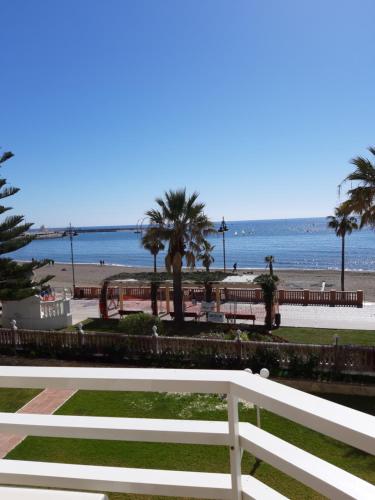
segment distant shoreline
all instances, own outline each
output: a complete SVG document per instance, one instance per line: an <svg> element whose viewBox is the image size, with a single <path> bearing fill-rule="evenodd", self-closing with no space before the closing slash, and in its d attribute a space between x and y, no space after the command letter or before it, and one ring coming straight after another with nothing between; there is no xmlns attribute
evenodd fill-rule
<svg viewBox="0 0 375 500"><path fill-rule="evenodd" d="M340 273L342 271L338 268L277 268L277 264L275 267L275 274L282 272L336 272ZM129 269L148 269L151 273L153 270L153 266L131 265L112 263L105 263L105 266L110 267L123 267ZM260 273L268 271L265 267L238 267L237 272L248 272L255 271ZM371 270L363 269L354 269L346 268L344 273L375 273L375 269ZM75 262L75 266L95 266L102 267L98 262ZM55 261L55 264L71 266L71 261ZM220 271L224 269L221 267L210 266L212 271ZM201 271L204 267L197 266L195 270ZM227 267L227 272L232 272L232 266ZM20 262L30 262L27 260L16 259Z"/></svg>

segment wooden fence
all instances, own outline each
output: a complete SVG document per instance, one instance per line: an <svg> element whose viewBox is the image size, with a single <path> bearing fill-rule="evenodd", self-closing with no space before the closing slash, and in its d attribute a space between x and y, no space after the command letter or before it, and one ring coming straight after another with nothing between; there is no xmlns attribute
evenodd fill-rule
<svg viewBox="0 0 375 500"><path fill-rule="evenodd" d="M50 354L63 351L81 351L97 357L117 352L126 360L139 360L150 355L175 356L183 360L191 360L212 359L216 357L249 361L261 350L265 351L277 361L279 368L287 370L297 361L300 365L315 360L315 370L325 372L333 371L350 374L375 376L375 347L352 345L322 345L241 341L179 337L130 336L125 334L64 332L48 331L20 330L14 332L10 329L0 329L0 349L29 352L41 350Z"/></svg>
<svg viewBox="0 0 375 500"><path fill-rule="evenodd" d="M281 305L313 305L336 306L363 307L363 291L345 291L343 292L334 290L326 291L298 290L283 290L279 289L277 293L278 303ZM219 295L221 302L232 301L244 303L263 303L263 293L261 289L251 288L235 288L219 287ZM138 299L143 300L150 300L151 296L150 287L123 287L123 299L134 300ZM74 293L74 297L80 299L98 299L100 296L101 287L75 287ZM193 297L199 300L204 300L204 289L199 287L185 287L184 292L185 298ZM108 290L108 298L119 298L119 288L111 286ZM160 287L158 294L158 300L165 300L166 288ZM170 300L174 289L170 288Z"/></svg>

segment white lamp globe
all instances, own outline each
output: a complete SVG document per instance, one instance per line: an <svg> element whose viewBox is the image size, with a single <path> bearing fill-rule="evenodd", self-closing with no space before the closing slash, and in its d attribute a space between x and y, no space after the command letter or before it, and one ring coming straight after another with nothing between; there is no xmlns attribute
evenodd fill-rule
<svg viewBox="0 0 375 500"><path fill-rule="evenodd" d="M262 368L260 371L260 376L263 378L268 378L270 374L269 370L266 368Z"/></svg>

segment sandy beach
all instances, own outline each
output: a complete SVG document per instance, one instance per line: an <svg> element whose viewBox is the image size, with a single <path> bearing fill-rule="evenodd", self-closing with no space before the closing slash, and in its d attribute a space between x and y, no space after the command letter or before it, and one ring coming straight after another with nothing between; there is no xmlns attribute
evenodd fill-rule
<svg viewBox="0 0 375 500"><path fill-rule="evenodd" d="M333 289L340 290L340 272L331 270L277 270L276 268L275 273L279 276L280 280L279 288L299 290L300 289L320 290L323 280L325 283L325 289L329 290ZM118 273L127 273L152 271L152 268L140 267L135 268L122 266L112 266L108 265L102 266L90 264L77 264L75 267L75 278L77 286L98 286L106 278ZM347 271L345 274L345 286L346 290L364 290L365 301L375 301L375 273L371 272L361 272ZM47 266L36 271L36 276L41 277L51 273L56 277L51 281L51 285L57 288L70 288L72 285L72 273L71 266L67 264L55 263L55 266ZM253 273L258 274L264 271L254 269ZM249 272L249 270L239 270L239 274L245 272Z"/></svg>

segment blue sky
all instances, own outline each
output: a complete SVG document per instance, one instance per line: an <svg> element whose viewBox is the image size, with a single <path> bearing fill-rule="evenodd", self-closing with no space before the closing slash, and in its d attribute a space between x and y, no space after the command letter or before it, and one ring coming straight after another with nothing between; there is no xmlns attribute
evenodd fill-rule
<svg viewBox="0 0 375 500"><path fill-rule="evenodd" d="M186 186L189 191L198 190L206 203L209 216L216 220L225 215L228 220L321 216L329 214L337 201L337 185L350 170L349 158L366 152L367 147L375 144L375 36L373 26L375 7L374 0L256 0L61 0L1 0L1 103L0 146L16 155L1 172L11 183L23 188L11 204L38 225L62 226L71 221L74 225L134 224L164 190Z"/></svg>

